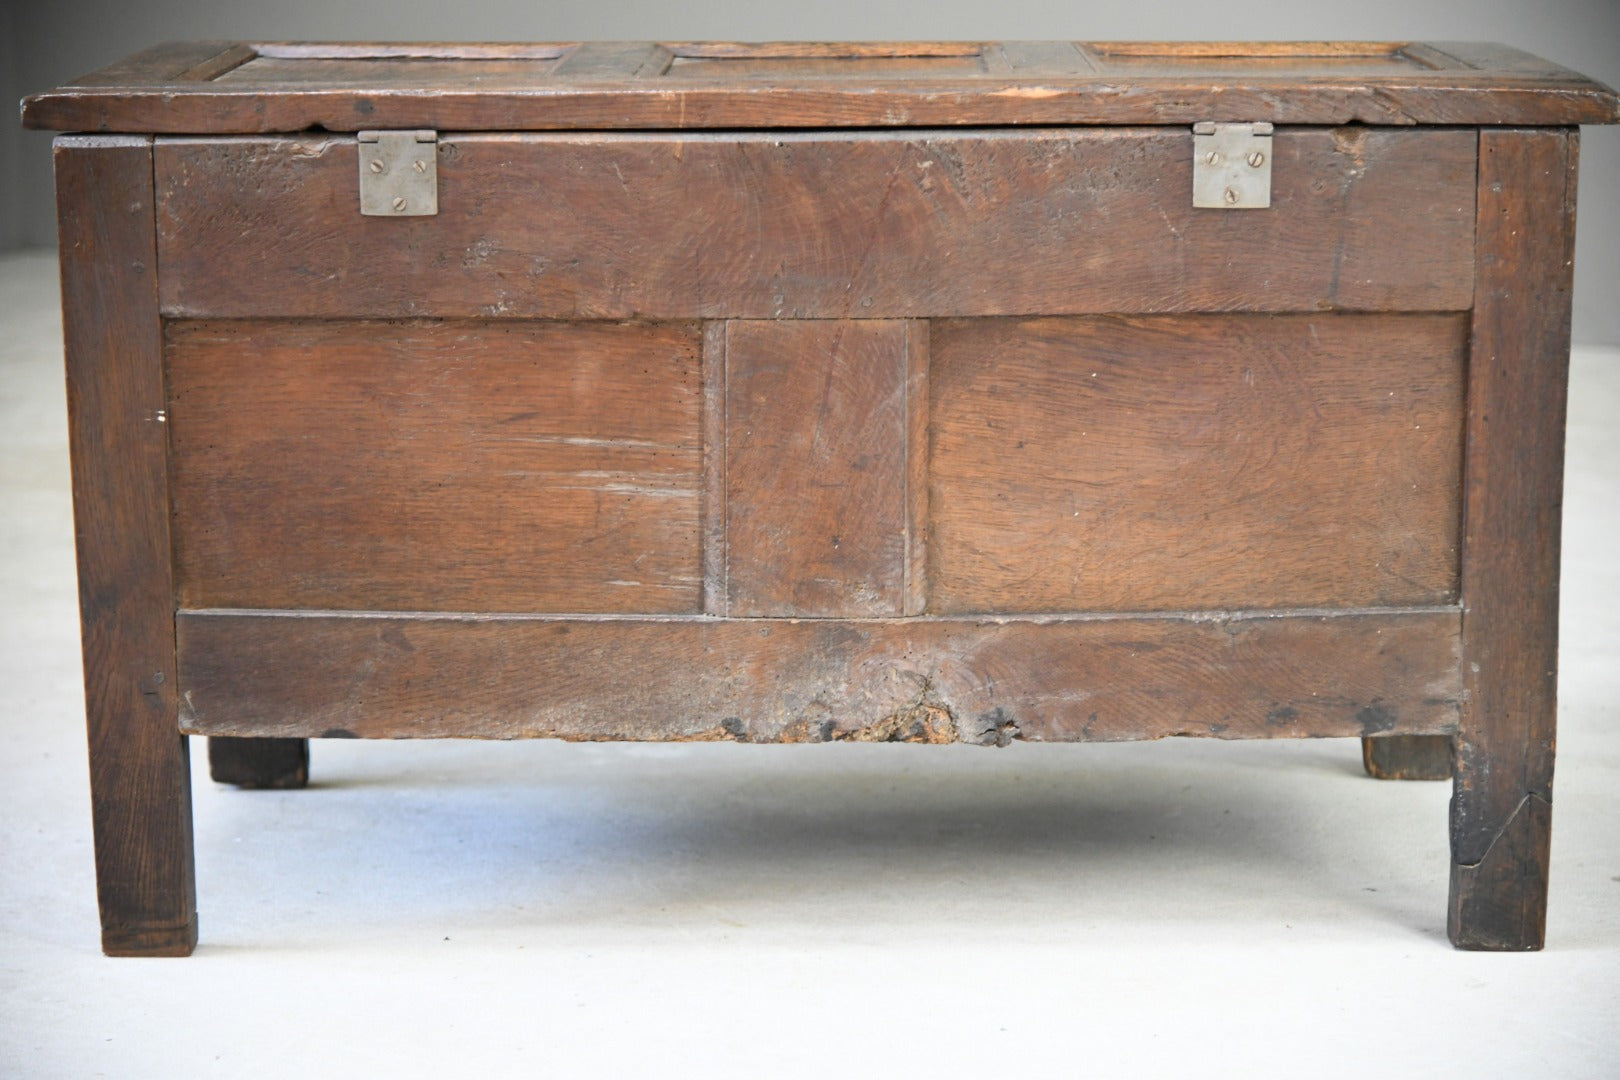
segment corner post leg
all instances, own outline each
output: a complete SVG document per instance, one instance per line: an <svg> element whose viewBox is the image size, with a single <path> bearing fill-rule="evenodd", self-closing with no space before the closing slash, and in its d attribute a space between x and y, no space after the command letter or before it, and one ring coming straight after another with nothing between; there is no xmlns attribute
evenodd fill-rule
<svg viewBox="0 0 1620 1080"><path fill-rule="evenodd" d="M112 956L183 956L192 952L197 936L188 745L178 726L161 321L158 306L152 139L138 136L63 136L55 151L71 450L95 850L103 951Z"/></svg>
<svg viewBox="0 0 1620 1080"><path fill-rule="evenodd" d="M1468 383L1461 588L1463 677L1467 693L1459 729L1451 817L1452 858L1448 934L1459 949L1532 950L1544 945L1555 734L1560 524L1578 133L1573 129L1481 129L1479 158L1476 242L1476 289Z"/></svg>

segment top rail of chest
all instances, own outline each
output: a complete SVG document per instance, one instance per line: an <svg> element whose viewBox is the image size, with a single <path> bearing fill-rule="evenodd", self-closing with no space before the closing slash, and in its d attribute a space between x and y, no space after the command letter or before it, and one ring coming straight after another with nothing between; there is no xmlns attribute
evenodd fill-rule
<svg viewBox="0 0 1620 1080"><path fill-rule="evenodd" d="M24 102L24 123L43 129L164 134L247 134L393 127L485 131L1166 124L1229 120L1300 124L1564 125L1620 121L1620 98L1600 83L1516 49L1481 43L1255 43L1043 42L404 44L250 43L211 41L160 45Z"/></svg>

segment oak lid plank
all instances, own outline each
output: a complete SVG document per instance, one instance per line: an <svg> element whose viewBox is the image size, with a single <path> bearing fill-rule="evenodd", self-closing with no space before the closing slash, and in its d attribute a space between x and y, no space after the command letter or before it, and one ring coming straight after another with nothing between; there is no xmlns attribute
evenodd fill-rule
<svg viewBox="0 0 1620 1080"><path fill-rule="evenodd" d="M24 124L34 128L176 134L240 134L389 127L428 127L451 131L1119 124L1184 124L1213 119L1299 124L1559 125L1620 122L1620 99L1606 86L1517 49L1476 43L1117 43L1029 42L434 44L200 43L162 45L24 102Z"/></svg>
<svg viewBox="0 0 1620 1080"><path fill-rule="evenodd" d="M164 85L211 78L222 72L218 69L210 70L208 65L219 57L230 56L240 64L260 54L256 46L227 41L208 40L204 41L169 42L147 48L80 78L70 85L77 87L131 87Z"/></svg>
<svg viewBox="0 0 1620 1080"><path fill-rule="evenodd" d="M557 77L581 81L593 78L642 78L662 75L675 57L670 49L655 43L589 42L575 47L560 62L554 72Z"/></svg>

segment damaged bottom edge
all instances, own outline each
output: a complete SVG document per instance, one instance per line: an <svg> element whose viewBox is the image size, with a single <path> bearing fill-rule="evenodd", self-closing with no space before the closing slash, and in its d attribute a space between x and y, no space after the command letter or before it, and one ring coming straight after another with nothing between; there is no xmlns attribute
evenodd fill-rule
<svg viewBox="0 0 1620 1080"><path fill-rule="evenodd" d="M102 948L104 955L116 957L183 957L191 955L198 942L198 917L193 913L186 921L153 925L137 925L104 926L102 932Z"/></svg>
<svg viewBox="0 0 1620 1080"><path fill-rule="evenodd" d="M181 729L192 734L259 737L476 738L546 737L594 741L896 742L1006 745L1014 741L1122 741L1180 736L1234 739L1453 734L1462 697L1457 610L1441 608L1191 619L1164 615L1061 619L734 620L684 617L541 617L499 618L182 612L178 618Z"/></svg>
<svg viewBox="0 0 1620 1080"><path fill-rule="evenodd" d="M1545 796L1533 792L1525 794L1476 862L1454 862L1451 875L1447 935L1459 949L1491 951L1534 951L1544 947L1550 855L1551 803Z"/></svg>

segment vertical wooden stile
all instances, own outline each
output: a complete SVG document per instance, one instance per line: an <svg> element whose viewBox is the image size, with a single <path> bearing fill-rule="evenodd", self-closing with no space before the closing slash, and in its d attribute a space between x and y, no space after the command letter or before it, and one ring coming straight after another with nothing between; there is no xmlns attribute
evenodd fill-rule
<svg viewBox="0 0 1620 1080"><path fill-rule="evenodd" d="M1458 738L1451 821L1452 865L1448 930L1454 945L1474 949L1538 949L1544 944L1555 732L1560 525L1578 134L1566 129L1488 129L1481 131L1477 212L1477 265L1468 392L1461 589L1465 697Z"/></svg>
<svg viewBox="0 0 1620 1080"><path fill-rule="evenodd" d="M727 496L725 479L726 447L726 321L718 320L704 323L701 374L702 396L702 503L700 511L700 531L702 547L702 609L705 614L723 616L727 614L726 536Z"/></svg>
<svg viewBox="0 0 1620 1080"><path fill-rule="evenodd" d="M157 275L151 138L142 136L61 136L56 144L64 329L93 817L103 951L110 955L188 955L197 939L188 745L178 729L175 633L167 477L167 436Z"/></svg>

